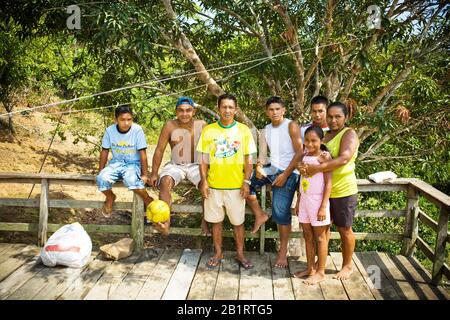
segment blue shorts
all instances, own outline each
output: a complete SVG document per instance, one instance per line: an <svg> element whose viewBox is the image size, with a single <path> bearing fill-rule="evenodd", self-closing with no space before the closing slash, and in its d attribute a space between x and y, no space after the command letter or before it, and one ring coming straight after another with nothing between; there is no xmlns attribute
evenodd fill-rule
<svg viewBox="0 0 450 320"><path fill-rule="evenodd" d="M272 221L280 225L290 225L292 219L291 206L295 192L298 188L299 180L299 175L295 173L291 173L291 174L286 181L283 187L276 187L272 186ZM256 193L256 188L259 188L267 184L271 184L275 180L277 176L285 171L272 167L264 167L267 177L258 180L255 175L255 171L253 171L251 179L250 194L255 195Z"/></svg>
<svg viewBox="0 0 450 320"><path fill-rule="evenodd" d="M121 162L110 162L103 170L102 169L96 178L96 180L99 191L105 191L111 189L113 184L119 180L123 180L124 185L130 190L137 189L144 189L145 187L143 182L141 179L141 167L139 162L131 162L127 163Z"/></svg>

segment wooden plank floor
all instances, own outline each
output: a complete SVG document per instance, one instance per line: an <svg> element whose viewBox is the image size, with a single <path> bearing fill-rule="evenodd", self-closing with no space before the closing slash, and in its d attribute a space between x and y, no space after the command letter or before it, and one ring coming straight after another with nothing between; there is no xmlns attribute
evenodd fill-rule
<svg viewBox="0 0 450 320"><path fill-rule="evenodd" d="M341 253L331 253L327 260L326 269L326 280L315 286L309 286L303 283L301 279L292 278L291 274L306 266L306 260L289 257L289 267L285 269L273 267L276 256L273 252L260 255L255 252L248 252L246 256L253 261L255 268L248 270L239 267L233 258L234 252L225 252L221 265L213 270L206 268L205 263L211 255L209 251L150 248L117 262L105 260L94 250L89 264L80 269L62 267L48 268L38 260L39 248L31 245L13 244L0 244L0 299L59 299L84 300L93 299L132 299L209 300L213 299L238 300L310 300L314 299L327 300L394 300L409 299L432 300L449 300L449 291L443 288L430 285L430 275L415 258L407 258L403 256L390 256L384 253L372 252L356 252L353 258L354 273L348 281L337 280L332 277L342 265Z"/></svg>

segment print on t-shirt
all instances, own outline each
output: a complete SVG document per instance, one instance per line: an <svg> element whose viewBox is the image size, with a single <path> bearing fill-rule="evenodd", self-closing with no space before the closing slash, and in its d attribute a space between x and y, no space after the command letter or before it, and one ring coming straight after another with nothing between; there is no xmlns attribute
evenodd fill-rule
<svg viewBox="0 0 450 320"><path fill-rule="evenodd" d="M137 151L135 149L135 145L123 140L120 141L116 143L112 143L111 145L115 152L119 154L124 154L124 155L128 154L132 154Z"/></svg>
<svg viewBox="0 0 450 320"><path fill-rule="evenodd" d="M241 144L240 141L233 141L231 144L228 137L225 138L221 139L214 139L215 147L215 152L214 156L217 158L226 158L231 157L237 153L239 149Z"/></svg>

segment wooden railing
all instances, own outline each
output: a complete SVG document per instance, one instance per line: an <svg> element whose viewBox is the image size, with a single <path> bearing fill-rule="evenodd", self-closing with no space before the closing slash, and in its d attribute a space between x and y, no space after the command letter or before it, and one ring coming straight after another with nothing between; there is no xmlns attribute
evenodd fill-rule
<svg viewBox="0 0 450 320"><path fill-rule="evenodd" d="M374 217L378 218L393 217L406 217L403 234L389 233L377 233L355 232L355 240L392 240L403 241L402 254L406 256L412 256L416 248L423 252L427 258L433 262L432 277L432 283L439 284L443 274L450 279L450 271L448 266L445 262L446 248L446 243L450 241L450 235L448 229L450 197L424 182L417 179L398 179L391 183L382 183L376 184L367 180L358 179L358 192L404 191L407 195L407 207L403 210L356 210L356 217ZM96 186L95 176L89 175L34 174L22 173L0 173L0 183L40 184L41 188L40 199L32 199L0 198L0 206L29 207L39 208L39 223L12 223L0 222L0 231L27 231L38 232L38 245L43 245L47 239L47 234L60 228L64 224L48 224L48 208L102 208L103 201L63 199L49 199L49 185L58 185ZM132 225L110 225L84 224L83 226L88 233L129 233L134 240L136 250L142 250L144 234L157 233L152 226L144 226L143 220L144 214L144 205L140 197L133 195L133 202L116 202L113 209L132 209ZM419 196L425 197L440 208L439 220L436 222L419 208ZM257 234L245 233L245 238L260 238L260 253L264 253L265 239L278 238L278 232L266 230L265 224ZM419 236L418 227L419 221L429 227L437 233L436 241L433 249ZM171 227L171 234L179 235L202 236L201 228L189 228ZM175 205L171 206L173 212L194 213L201 213L201 205ZM271 213L270 207L266 209L266 191L264 187L261 193L261 206L266 212ZM302 232L291 232L291 238L303 238ZM339 232L331 232L331 239L339 239ZM233 231L225 230L224 236L233 237ZM119 183L114 188L123 188L123 184ZM251 214L247 208L246 213Z"/></svg>

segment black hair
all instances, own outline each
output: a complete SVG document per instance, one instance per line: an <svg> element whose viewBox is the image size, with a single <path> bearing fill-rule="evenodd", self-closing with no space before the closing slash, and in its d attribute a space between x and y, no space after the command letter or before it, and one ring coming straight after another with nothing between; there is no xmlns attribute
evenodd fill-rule
<svg viewBox="0 0 450 320"><path fill-rule="evenodd" d="M128 104L124 104L126 105L121 105L116 108L115 111L115 116L116 120L121 114L129 113L132 117L133 115L133 114L131 106Z"/></svg>
<svg viewBox="0 0 450 320"><path fill-rule="evenodd" d="M276 103L282 105L280 106L285 107L285 103L281 97L277 96L273 96L269 98L268 98L265 104L265 106L266 108L270 106L272 103Z"/></svg>
<svg viewBox="0 0 450 320"><path fill-rule="evenodd" d="M332 103L328 106L327 111L332 108L335 107L340 108L346 117L349 115L349 110L347 106L343 103L338 101Z"/></svg>
<svg viewBox="0 0 450 320"><path fill-rule="evenodd" d="M327 108L329 101L325 96L320 96L320 95L312 98L310 103L311 105L316 104L324 104Z"/></svg>
<svg viewBox="0 0 450 320"><path fill-rule="evenodd" d="M221 95L218 98L217 102L217 106L219 107L222 100L226 99L234 101L236 108L237 106L237 99L235 95L229 93L225 93Z"/></svg>
<svg viewBox="0 0 450 320"><path fill-rule="evenodd" d="M309 127L305 130L304 136L306 136L306 134L312 131L315 132L320 139L321 140L323 139L324 135L324 133L321 127L313 125ZM323 144L320 145L320 150L325 151L329 151L327 147Z"/></svg>

